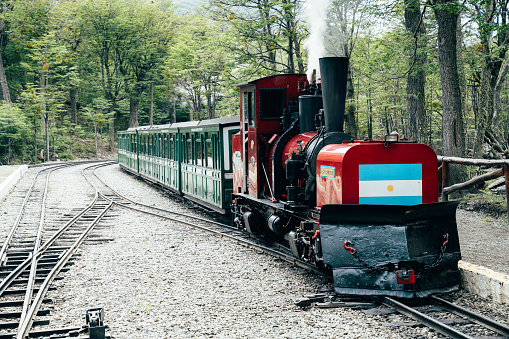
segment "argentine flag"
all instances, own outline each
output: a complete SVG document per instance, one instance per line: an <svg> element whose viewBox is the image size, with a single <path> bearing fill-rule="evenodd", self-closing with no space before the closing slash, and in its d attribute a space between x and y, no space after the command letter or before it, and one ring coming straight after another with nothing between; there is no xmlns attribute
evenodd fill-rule
<svg viewBox="0 0 509 339"><path fill-rule="evenodd" d="M359 204L405 205L411 205L422 204L422 164L371 164L369 165L359 165Z"/></svg>

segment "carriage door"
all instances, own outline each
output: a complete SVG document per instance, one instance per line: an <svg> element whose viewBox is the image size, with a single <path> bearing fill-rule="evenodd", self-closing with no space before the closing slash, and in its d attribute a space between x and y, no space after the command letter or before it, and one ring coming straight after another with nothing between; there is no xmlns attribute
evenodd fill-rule
<svg viewBox="0 0 509 339"><path fill-rule="evenodd" d="M242 155L244 171L243 192L246 193L249 186L249 166L250 162L249 155L249 128L254 129L254 118L255 111L254 107L255 103L254 96L254 90L250 90L243 93L243 137L243 153Z"/></svg>

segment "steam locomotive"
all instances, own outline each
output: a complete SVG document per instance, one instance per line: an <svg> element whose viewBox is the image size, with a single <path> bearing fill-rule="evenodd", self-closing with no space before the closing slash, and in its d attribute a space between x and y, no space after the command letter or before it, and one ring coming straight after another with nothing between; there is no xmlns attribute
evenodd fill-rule
<svg viewBox="0 0 509 339"><path fill-rule="evenodd" d="M386 295L405 298L424 297L436 292L446 292L458 289L459 275L457 264L461 257L455 217L457 202L438 202L438 166L436 154L428 145L400 140L397 134L389 135L383 140L355 140L343 132L348 64L348 58L321 58L321 89L309 83L305 75L279 75L239 84L241 100L240 131L233 136L233 200L232 209L236 225L252 233L272 232L287 240L294 255L306 261L332 268L336 293L342 295Z"/></svg>
<svg viewBox="0 0 509 339"><path fill-rule="evenodd" d="M310 83L304 74L276 75L236 85L240 92L240 117L134 128L119 133L119 163L123 169L151 180L221 213L230 213L237 227L253 234L271 236L287 242L294 256L332 271L335 291L339 295L362 296L382 295L405 298L425 297L433 293L454 291L459 288L458 262L461 257L455 215L457 202L438 202L438 164L436 154L426 145L399 139L397 134L387 136L382 140L356 140L343 132L348 64L348 58L321 58L320 62L321 84Z"/></svg>

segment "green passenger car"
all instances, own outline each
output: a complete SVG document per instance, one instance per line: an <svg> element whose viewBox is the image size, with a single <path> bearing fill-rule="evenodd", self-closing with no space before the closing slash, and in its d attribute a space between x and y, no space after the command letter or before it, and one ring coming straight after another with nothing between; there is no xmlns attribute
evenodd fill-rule
<svg viewBox="0 0 509 339"><path fill-rule="evenodd" d="M170 125L144 126L127 130L118 133L118 161L121 168L179 193L188 198L214 210L224 213L228 213L233 189L232 158L232 135L239 131L239 116L235 117L214 119L210 120L176 123Z"/></svg>

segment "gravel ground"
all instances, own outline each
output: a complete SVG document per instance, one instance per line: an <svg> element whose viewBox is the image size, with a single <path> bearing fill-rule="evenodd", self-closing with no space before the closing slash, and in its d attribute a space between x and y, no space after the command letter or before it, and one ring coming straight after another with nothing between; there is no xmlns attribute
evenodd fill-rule
<svg viewBox="0 0 509 339"><path fill-rule="evenodd" d="M509 247L509 224L506 216L497 219L477 212L458 209L457 214L458 233L460 240L460 246L463 260L478 265L486 267L501 273L509 274L509 254L507 250Z"/></svg>
<svg viewBox="0 0 509 339"><path fill-rule="evenodd" d="M96 236L115 240L101 243L86 243L74 265L63 275L66 279L55 281L56 291L51 291L48 297L53 299L52 326L78 326L84 324L83 315L86 309L104 307L106 323L113 338L376 338L408 338L410 333L385 327L383 321L360 311L345 309L302 309L295 306L295 301L305 295L319 292L330 287L320 278L263 254L259 254L242 246L178 224L115 207L115 217L106 222L95 232ZM48 205L61 207L59 214L83 207L91 201L93 192L79 173L84 166L80 166L53 174ZM175 201L119 170L118 164L97 170L100 177L121 193L134 200L171 210L185 210L186 206ZM8 206L18 201L33 178L36 169L30 169L7 198L0 202L0 239L4 237L16 214ZM460 242L468 235L475 237L471 229L482 232L480 216L466 211L458 211L458 223L470 222L469 226L460 229ZM463 258L467 260L476 253L474 245L470 251L462 242ZM415 332L416 337L435 338L434 334L424 329ZM71 179L66 188L60 186Z"/></svg>

